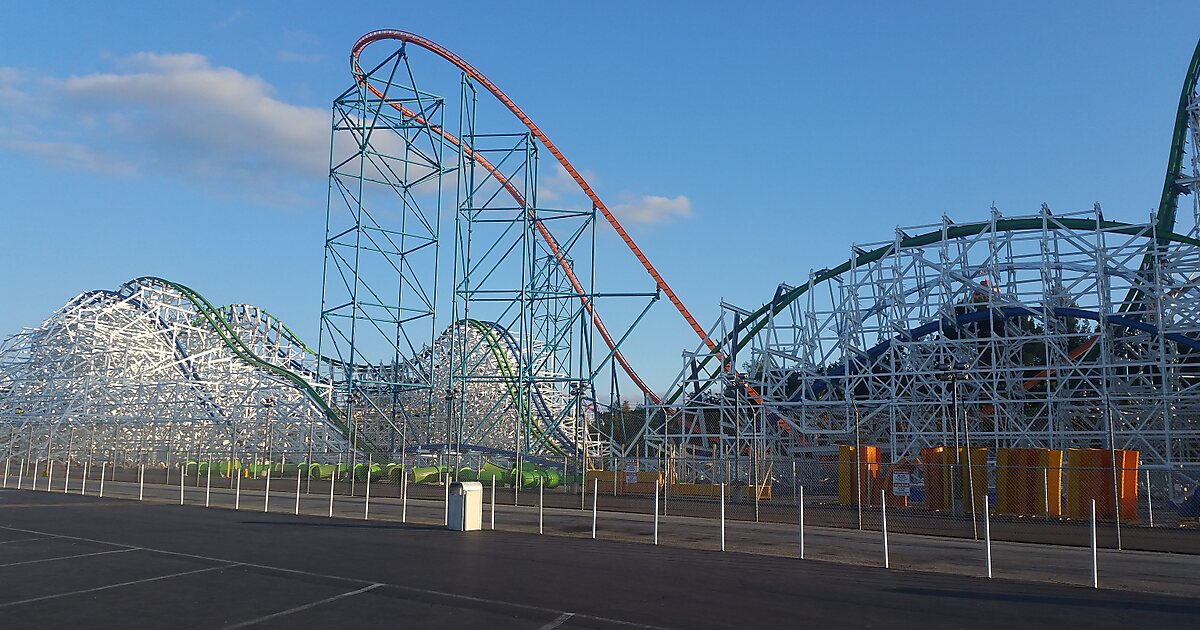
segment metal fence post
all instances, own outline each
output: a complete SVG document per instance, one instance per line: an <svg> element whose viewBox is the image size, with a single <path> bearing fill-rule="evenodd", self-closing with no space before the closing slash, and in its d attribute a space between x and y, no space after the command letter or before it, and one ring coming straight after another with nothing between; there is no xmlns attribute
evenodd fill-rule
<svg viewBox="0 0 1200 630"><path fill-rule="evenodd" d="M240 494L242 474L240 467L238 471L234 473L231 465L230 472L232 474L236 474L235 504L235 511L240 509Z"/></svg>
<svg viewBox="0 0 1200 630"><path fill-rule="evenodd" d="M207 470L206 479L205 508L210 507L211 495L212 462L210 460L206 469Z"/></svg>
<svg viewBox="0 0 1200 630"><path fill-rule="evenodd" d="M543 534L544 508L544 478L539 475L539 534Z"/></svg>
<svg viewBox="0 0 1200 630"><path fill-rule="evenodd" d="M1153 503L1151 491L1151 481L1150 472L1147 468L1145 472L1147 490L1146 490L1149 521L1149 526L1154 528L1154 522Z"/></svg>
<svg viewBox="0 0 1200 630"><path fill-rule="evenodd" d="M265 513L269 511L269 496L271 481L272 463L268 461L267 466L267 473L265 485L264 500L264 508L263 512Z"/></svg>
<svg viewBox="0 0 1200 630"><path fill-rule="evenodd" d="M491 520L491 530L494 531L495 529L496 494L496 478L494 472L491 479L491 512L490 516Z"/></svg>
<svg viewBox="0 0 1200 630"><path fill-rule="evenodd" d="M139 501L142 501L144 498L144 464L142 464L139 469Z"/></svg>
<svg viewBox="0 0 1200 630"><path fill-rule="evenodd" d="M186 477L186 461L184 467L181 471L180 480L180 505L184 505L184 496Z"/></svg>
<svg viewBox="0 0 1200 630"><path fill-rule="evenodd" d="M71 464L71 460L68 458L66 462L65 476L63 494L67 493L69 488L70 476Z"/></svg>
<svg viewBox="0 0 1200 630"><path fill-rule="evenodd" d="M407 507L408 497L407 493L408 477L407 471L404 471L402 475L402 523L406 523L407 515Z"/></svg>
<svg viewBox="0 0 1200 630"><path fill-rule="evenodd" d="M100 483L99 495L101 498L104 496L105 474L106 462L102 462L102 467Z"/></svg>
<svg viewBox="0 0 1200 630"><path fill-rule="evenodd" d="M446 474L444 481L444 519L443 526L448 526L448 501L449 495L450 475Z"/></svg>
<svg viewBox="0 0 1200 630"><path fill-rule="evenodd" d="M330 475L330 493L328 509L328 517L332 518L334 511L334 497L336 484L337 470L336 465Z"/></svg>
<svg viewBox="0 0 1200 630"><path fill-rule="evenodd" d="M368 463L366 476L367 478L365 488L364 520L369 520L369 507L371 483L371 475L370 466Z"/></svg>
<svg viewBox="0 0 1200 630"><path fill-rule="evenodd" d="M300 500L302 481L301 469L305 468L308 464L303 464L297 471L297 480L295 502L294 514L299 515Z"/></svg>
<svg viewBox="0 0 1200 630"><path fill-rule="evenodd" d="M883 549L884 568L890 568L890 563L888 543L887 518L886 515L886 501L885 490L881 489L880 493L881 499L881 522Z"/></svg>
<svg viewBox="0 0 1200 630"><path fill-rule="evenodd" d="M725 484L721 482L720 487L720 551L726 551L725 536Z"/></svg>
<svg viewBox="0 0 1200 630"><path fill-rule="evenodd" d="M1092 584L1093 588L1098 588L1097 544L1096 513L1096 503L1095 499L1091 499L1090 504L1090 533L1091 569Z"/></svg>
<svg viewBox="0 0 1200 630"><path fill-rule="evenodd" d="M594 479L593 503L592 540L596 539L597 521L597 508L598 486L598 479Z"/></svg>
<svg viewBox="0 0 1200 630"><path fill-rule="evenodd" d="M659 530L659 513L660 485L656 480L655 487L654 518L654 544L658 546Z"/></svg>
<svg viewBox="0 0 1200 630"><path fill-rule="evenodd" d="M805 543L804 520L804 489L802 485L799 488L798 500L799 518L799 545L800 559L804 559L805 555Z"/></svg>
<svg viewBox="0 0 1200 630"><path fill-rule="evenodd" d="M987 577L992 579L992 561L990 529L990 518L989 514L990 510L985 509L984 514L984 522L986 567Z"/></svg>
<svg viewBox="0 0 1200 630"><path fill-rule="evenodd" d="M23 474L25 467L25 460L26 459L22 458L19 470L18 477L17 489L21 489L21 487L23 480Z"/></svg>

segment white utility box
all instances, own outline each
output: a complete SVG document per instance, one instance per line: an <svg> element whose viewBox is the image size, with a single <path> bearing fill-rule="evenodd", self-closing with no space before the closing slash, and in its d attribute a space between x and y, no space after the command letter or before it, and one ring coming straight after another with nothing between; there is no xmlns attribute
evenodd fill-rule
<svg viewBox="0 0 1200 630"><path fill-rule="evenodd" d="M449 488L447 525L449 529L457 531L478 531L482 529L483 484L478 482L453 482Z"/></svg>

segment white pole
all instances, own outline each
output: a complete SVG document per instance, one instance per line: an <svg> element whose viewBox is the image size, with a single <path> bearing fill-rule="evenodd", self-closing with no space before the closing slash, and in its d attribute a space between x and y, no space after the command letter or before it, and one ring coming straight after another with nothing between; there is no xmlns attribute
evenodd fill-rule
<svg viewBox="0 0 1200 630"><path fill-rule="evenodd" d="M20 489L23 481L23 474L25 466L25 460L26 459L22 458L18 476L18 480L17 489Z"/></svg>
<svg viewBox="0 0 1200 630"><path fill-rule="evenodd" d="M725 484L721 482L720 487L720 551L726 551L725 536Z"/></svg>
<svg viewBox="0 0 1200 630"><path fill-rule="evenodd" d="M403 471L402 478L402 523L406 523L407 507L407 494L408 476L407 471Z"/></svg>
<svg viewBox="0 0 1200 630"><path fill-rule="evenodd" d="M301 488L302 475L300 470L308 465L306 464L297 469L297 480L296 489L295 506L295 510L294 514L297 515L299 514Z"/></svg>
<svg viewBox="0 0 1200 630"><path fill-rule="evenodd" d="M37 487L37 474L40 460L36 458L32 463L31 490L36 491Z"/></svg>
<svg viewBox="0 0 1200 630"><path fill-rule="evenodd" d="M91 462L89 458L89 462L85 463L85 468L82 482L81 486L81 490L80 494L85 496L86 492L86 484L90 472L90 468Z"/></svg>
<svg viewBox="0 0 1200 630"><path fill-rule="evenodd" d="M180 505L184 505L184 495L186 476L186 462L184 462L180 477Z"/></svg>
<svg viewBox="0 0 1200 630"><path fill-rule="evenodd" d="M1044 499L1045 511L1044 517L1048 520L1050 517L1049 487L1048 480L1048 467L1044 469Z"/></svg>
<svg viewBox="0 0 1200 630"><path fill-rule="evenodd" d="M495 520L496 504L495 500L496 496L496 478L494 472L491 479L491 530L495 531Z"/></svg>
<svg viewBox="0 0 1200 630"><path fill-rule="evenodd" d="M989 514L990 510L985 508L984 515L985 543L986 549L986 563L987 577L992 579L992 560L990 530L990 519ZM986 499L985 501L985 507L986 508Z"/></svg>
<svg viewBox="0 0 1200 630"><path fill-rule="evenodd" d="M886 501L885 490L881 489L880 493L881 499L881 516L884 568L889 568L890 564L888 544L888 538L886 514Z"/></svg>
<svg viewBox="0 0 1200 630"><path fill-rule="evenodd" d="M446 474L444 481L444 519L443 526L448 526L448 501L449 495L450 475Z"/></svg>
<svg viewBox="0 0 1200 630"><path fill-rule="evenodd" d="M272 463L268 461L267 466L267 475L265 484L264 503L264 513L268 512L269 508L269 497L272 467Z"/></svg>
<svg viewBox="0 0 1200 630"><path fill-rule="evenodd" d="M104 490L105 472L106 462L102 462L102 470L101 474L99 496L102 498L104 494Z"/></svg>
<svg viewBox="0 0 1200 630"><path fill-rule="evenodd" d="M594 479L593 506L592 539L596 539L597 519L597 506L598 484L598 478Z"/></svg>
<svg viewBox="0 0 1200 630"><path fill-rule="evenodd" d="M367 476L365 493L364 514L364 520L369 520L369 511L370 491L371 479L370 462L367 466L366 476Z"/></svg>
<svg viewBox="0 0 1200 630"><path fill-rule="evenodd" d="M139 470L139 501L144 500L144 464L141 464Z"/></svg>
<svg viewBox="0 0 1200 630"><path fill-rule="evenodd" d="M206 483L205 507L210 507L211 491L211 483L212 463L210 459L207 466Z"/></svg>
<svg viewBox="0 0 1200 630"><path fill-rule="evenodd" d="M543 527L544 519L544 486L543 477L539 475L539 535L544 533Z"/></svg>
<svg viewBox="0 0 1200 630"><path fill-rule="evenodd" d="M239 465L239 470L237 470L236 475L235 506L235 510L240 510L240 489L242 476L242 472ZM231 467L231 474L234 474Z"/></svg>
<svg viewBox="0 0 1200 630"><path fill-rule="evenodd" d="M334 496L337 473L337 469L336 466L330 476L331 484L328 511L328 516L332 518L333 517L334 503Z"/></svg>
<svg viewBox="0 0 1200 630"><path fill-rule="evenodd" d="M802 485L799 488L799 525L800 559L804 559L805 550L804 527L804 489Z"/></svg>
<svg viewBox="0 0 1200 630"><path fill-rule="evenodd" d="M11 461L11 457L6 458L5 470L3 484L3 488L7 489L8 485L8 479Z"/></svg>
<svg viewBox="0 0 1200 630"><path fill-rule="evenodd" d="M51 491L53 476L54 469L54 465L52 460L48 460L48 467L47 486L46 491L49 492Z"/></svg>
<svg viewBox="0 0 1200 630"><path fill-rule="evenodd" d="M656 480L655 487L654 518L654 544L657 545L659 536L659 503L660 487Z"/></svg>
<svg viewBox="0 0 1200 630"><path fill-rule="evenodd" d="M1095 499L1090 500L1091 530L1091 568L1092 584L1093 588L1098 588L1097 544L1096 517L1096 504Z"/></svg>
<svg viewBox="0 0 1200 630"><path fill-rule="evenodd" d="M1151 489L1151 483L1150 472L1147 468L1145 472L1147 491L1147 499L1149 518L1149 527L1154 527L1154 519Z"/></svg>
<svg viewBox="0 0 1200 630"><path fill-rule="evenodd" d="M63 492L64 494L68 492L70 477L71 461L68 457L66 464L65 478L64 483L64 487Z"/></svg>

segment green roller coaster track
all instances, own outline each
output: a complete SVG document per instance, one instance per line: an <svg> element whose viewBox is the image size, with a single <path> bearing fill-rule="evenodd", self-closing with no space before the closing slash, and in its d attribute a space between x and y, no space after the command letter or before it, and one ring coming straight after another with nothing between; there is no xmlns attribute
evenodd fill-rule
<svg viewBox="0 0 1200 630"><path fill-rule="evenodd" d="M467 319L467 323L484 337L503 376L510 396L522 420L533 434L537 436L538 443L544 444L557 454L561 455L564 451L548 439L539 427L528 404L522 400L518 383L518 377L513 371L498 337L490 325L473 319Z"/></svg>
<svg viewBox="0 0 1200 630"><path fill-rule="evenodd" d="M249 365L276 375L291 383L303 392L321 411L331 425L347 440L351 440L351 432L348 425L342 417L305 378L289 370L266 361L253 352L233 329L217 308L196 291L184 285L158 277L146 276L135 280L129 284L140 283L157 284L175 290L188 301L228 349L239 359ZM373 462L383 464L389 463L390 459L382 454L378 448L360 435L353 438L354 445L367 454Z"/></svg>
<svg viewBox="0 0 1200 630"><path fill-rule="evenodd" d="M833 268L818 273L810 282L790 290L744 317L739 328L732 330L717 343L722 349L733 343L733 349L740 350L759 332L766 326L768 320L817 285L822 284L853 269L879 260L898 251L973 236L994 228L996 232L1008 232L1042 230L1096 230L1132 236L1145 236L1146 227L1121 222L1049 217L1045 218L1000 219L995 221L956 225L944 229L902 239L897 243L890 244L862 253ZM1158 232L1158 240L1164 243L1175 242L1200 248L1200 240L1179 234ZM665 399L663 404L673 404L685 391L680 386ZM699 363L696 370L703 369L714 356L708 354ZM722 356L720 370L730 369L729 356Z"/></svg>
<svg viewBox="0 0 1200 630"><path fill-rule="evenodd" d="M238 304L217 308L198 292L185 285L158 277L146 276L135 280L129 284L145 283L161 285L176 291L192 305L198 315L238 359L253 367L262 369L283 378L300 389L320 411L344 439L351 440L351 432L342 415L326 401L307 379L292 371L264 360L251 350L222 313L238 307ZM465 320L485 339L505 381L506 388L522 420L539 441L558 454L562 454L562 449L546 438L528 406L522 402L518 386L518 377L513 371L501 341L489 324L475 320ZM261 308L255 307L265 318L268 328L276 324L288 341L320 361L324 361L278 318ZM390 458L384 455L381 450L360 434L354 437L356 447L368 454L373 462L383 464L390 462Z"/></svg>
<svg viewBox="0 0 1200 630"><path fill-rule="evenodd" d="M975 235L992 228L991 221L956 226L900 240L899 244L890 244L861 254L832 269L824 270L808 283L790 290L742 319L739 327L729 332L719 343L717 347L729 347L732 341L734 350L741 350L766 324L769 317L778 313L814 286L835 278L855 267L871 263L901 250ZM1143 271L1152 264L1156 248L1173 242L1200 247L1200 241L1174 232L1179 195L1185 192L1179 186L1188 134L1190 100L1200 80L1200 41L1198 41L1187 71L1179 101L1166 174L1155 227L1156 241L1149 245L1142 266ZM1146 228L1115 221L1096 221L1070 218L1046 220L1036 219L1003 219L995 221L994 229L999 232L1039 230L1043 229L1098 230L1136 236L1142 234ZM1132 287L1121 308L1127 311L1139 298L1139 289ZM682 386L668 395L663 404L673 404L684 392ZM728 357L722 356L720 370L731 369ZM703 369L712 359L711 354L701 360L697 369Z"/></svg>

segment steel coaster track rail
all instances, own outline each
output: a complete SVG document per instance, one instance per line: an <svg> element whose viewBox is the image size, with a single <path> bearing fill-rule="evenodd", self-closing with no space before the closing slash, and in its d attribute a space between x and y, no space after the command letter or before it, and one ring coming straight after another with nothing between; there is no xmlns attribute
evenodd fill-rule
<svg viewBox="0 0 1200 630"><path fill-rule="evenodd" d="M714 352L718 347L711 339L603 201L553 142L520 107L486 76L454 52L427 38L401 30L381 29L366 34L355 43L350 54L351 71L356 82L386 102L386 96L368 82L358 62L361 52L372 43L384 40L393 40L423 48L446 60L483 86L526 126L531 134L545 146L617 233L627 247L654 281L657 289L663 293L702 341ZM532 217L538 230L581 299L606 344L613 353L614 359L640 390L656 404L660 398L649 388L623 356L602 321L549 231L538 218ZM523 208L526 204L523 195L494 167L484 157L464 146L459 139L440 128L429 127L455 145L494 177ZM403 115L424 124L419 115L400 104L388 103Z"/></svg>
<svg viewBox="0 0 1200 630"><path fill-rule="evenodd" d="M783 293L743 318L739 328L730 330L721 341L722 346L732 343L739 351L759 332L765 327L770 316L777 314L813 287L829 281L857 267L869 264L901 250L929 245L946 240L955 240L980 234L992 228L993 222L987 222L955 225L948 228L902 239L898 244L893 243L862 253L831 269L824 270L809 282ZM995 220L994 224L996 232L1032 231L1045 229L1056 230L1103 231L1133 236L1146 236L1147 227L1114 221L1067 218L1020 218ZM1166 244L1172 242L1200 248L1200 240L1179 234L1158 232L1156 237ZM681 386L666 397L663 404L672 404L684 393ZM703 369L711 360L713 355L707 355L699 363L696 369ZM721 362L727 362L728 358L720 357ZM719 369L729 369L726 364Z"/></svg>
<svg viewBox="0 0 1200 630"><path fill-rule="evenodd" d="M505 352L517 357L519 349L508 331L496 323L470 319L464 321L477 331L485 340L505 380L507 389L520 418L526 422L532 432L536 433L539 441L543 441L549 448L559 454L563 453L563 449L548 440L533 417L533 413L520 397L518 377L514 372ZM549 411L539 388L534 387L531 394L543 425L548 429L552 427ZM555 437L562 441L562 446L570 447L559 430L554 430Z"/></svg>
<svg viewBox="0 0 1200 630"><path fill-rule="evenodd" d="M1176 220L1179 196L1189 192L1178 183L1182 176L1183 160L1189 129L1189 108L1191 97L1196 91L1197 83L1200 78L1200 41L1198 41L1189 66L1181 92L1168 160L1167 170L1157 213L1156 231L1160 234L1169 234L1174 232ZM1149 245L1141 265L1141 270L1144 274L1152 266L1156 250L1168 243L1160 237L1157 242ZM1126 312L1132 309L1134 304L1140 301L1141 291L1136 287L1131 287L1120 310ZM1193 146L1194 151L1199 149Z"/></svg>
<svg viewBox="0 0 1200 630"><path fill-rule="evenodd" d="M541 425L537 423L527 405L523 405L516 387L517 378L510 366L506 352L516 357L519 349L508 330L493 322L469 319L462 321L477 330L486 341L504 378L512 400L531 430L538 434L539 441L545 439L541 426L549 428L553 426L548 407L539 388L532 388L532 397L541 420ZM253 311L257 321L269 330L273 328L290 343L312 356L320 363L341 364L338 360L327 357L319 356L300 339L284 322L261 307L244 304L231 304L217 309L225 320L232 321L239 309ZM561 454L563 449L558 446L571 448L560 431L555 429L554 433L561 445L546 440L548 447ZM305 366L299 366L299 371L306 371Z"/></svg>
<svg viewBox="0 0 1200 630"><path fill-rule="evenodd" d="M197 313L230 351L239 359L250 366L264 370L290 382L303 392L322 412L328 421L342 436L368 455L373 462L383 464L392 461L380 449L359 434L353 436L349 426L341 416L305 378L291 371L262 359L249 348L218 310L204 297L187 286L166 279L150 276L145 276L131 281L122 286L121 293L127 295L140 286L157 286L173 290L190 303Z"/></svg>

